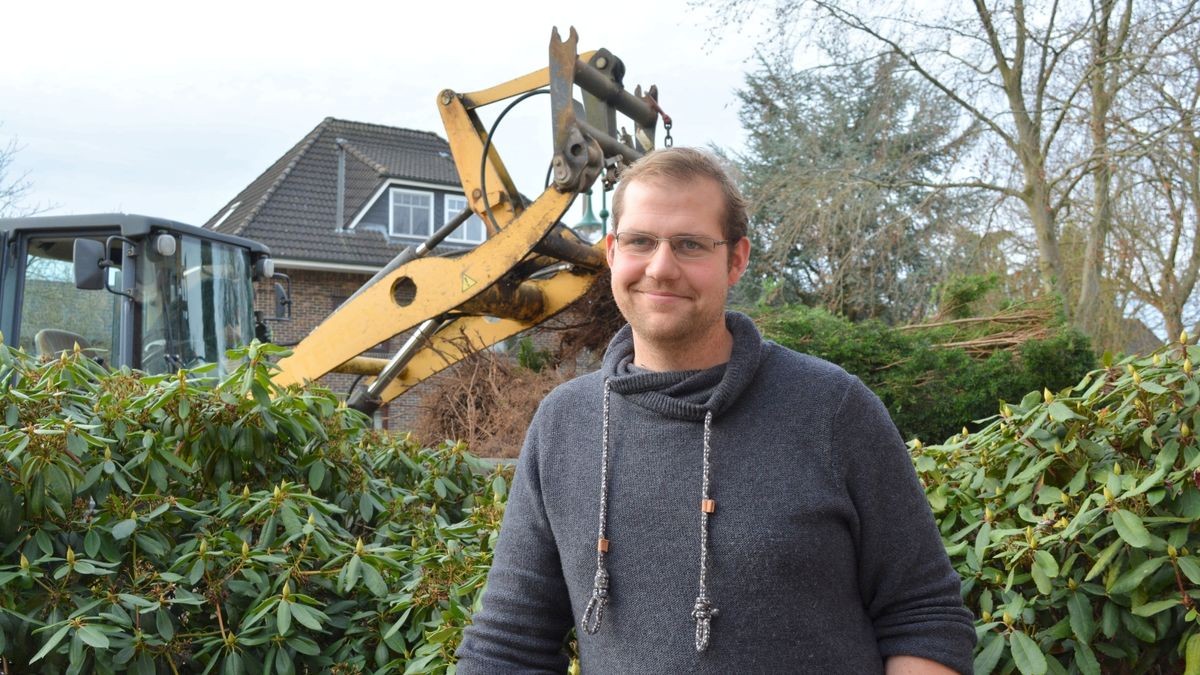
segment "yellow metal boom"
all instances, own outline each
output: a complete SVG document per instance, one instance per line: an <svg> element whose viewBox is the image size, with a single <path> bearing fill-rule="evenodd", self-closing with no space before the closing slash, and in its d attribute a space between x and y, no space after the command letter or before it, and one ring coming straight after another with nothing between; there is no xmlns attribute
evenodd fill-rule
<svg viewBox="0 0 1200 675"><path fill-rule="evenodd" d="M472 353L530 329L567 308L590 288L606 264L601 243L591 247L559 222L576 195L589 189L603 172L606 190L617 180L622 169L652 147L658 114L657 90L628 92L623 88L624 64L605 49L579 54L574 28L564 41L555 28L551 36L548 67L484 90L468 93L442 90L436 98L469 209L421 246L401 254L308 335L282 363L277 380L283 384L314 380L332 371L371 375L375 379L350 401L356 408L371 411ZM542 90L549 86L554 136L551 184L530 204L523 201L477 113L478 108ZM425 257L428 252L473 211L488 227L488 239L460 257ZM383 341L410 331L411 337L392 359L373 359L360 356ZM617 128L618 111L634 123L632 137ZM582 104L574 98L576 86L582 91Z"/></svg>

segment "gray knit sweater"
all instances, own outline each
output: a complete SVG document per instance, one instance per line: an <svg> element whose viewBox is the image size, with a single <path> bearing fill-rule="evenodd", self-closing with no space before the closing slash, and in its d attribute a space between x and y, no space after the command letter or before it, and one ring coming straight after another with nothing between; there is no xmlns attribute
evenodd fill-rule
<svg viewBox="0 0 1200 675"><path fill-rule="evenodd" d="M613 339L601 370L559 386L539 407L522 451L482 604L459 649L458 673L565 673L564 636L579 622L593 593L600 505L602 410L605 380L610 388L607 536L611 543L605 563L612 580L603 619L595 634L577 630L583 672L605 675L623 673L881 672L887 656L920 655L969 674L975 637L971 616L960 599L960 581L951 567L905 447L881 402L856 378L833 365L763 340L749 318L731 311L726 319L735 341L730 363L703 371L660 373L632 369L632 341L628 326ZM693 613L700 573L700 510L704 416L711 411L710 497L718 504L708 523L707 594L717 611L707 648L697 651Z"/></svg>

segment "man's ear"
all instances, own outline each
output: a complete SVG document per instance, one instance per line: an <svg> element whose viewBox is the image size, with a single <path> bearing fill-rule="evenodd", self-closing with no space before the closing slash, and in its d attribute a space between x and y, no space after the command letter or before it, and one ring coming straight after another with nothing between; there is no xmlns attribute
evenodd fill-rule
<svg viewBox="0 0 1200 675"><path fill-rule="evenodd" d="M750 243L748 237L743 236L731 245L729 265L729 273L728 284L731 288L737 282L745 272L748 266L750 250Z"/></svg>
<svg viewBox="0 0 1200 675"><path fill-rule="evenodd" d="M608 265L611 267L613 263L615 247L616 242L614 233L611 232L606 235L605 239L606 257Z"/></svg>

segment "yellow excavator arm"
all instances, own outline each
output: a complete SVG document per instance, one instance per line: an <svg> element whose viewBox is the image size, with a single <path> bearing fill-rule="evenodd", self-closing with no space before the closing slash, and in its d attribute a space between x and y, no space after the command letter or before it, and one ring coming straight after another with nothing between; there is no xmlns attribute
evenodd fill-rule
<svg viewBox="0 0 1200 675"><path fill-rule="evenodd" d="M367 387L353 395L349 404L368 413L471 354L527 330L558 314L587 292L605 266L602 242L591 246L559 222L577 194L588 190L601 175L606 190L618 180L622 169L653 148L658 117L657 88L628 92L623 87L624 64L605 49L578 54L575 28L564 41L555 28L551 36L548 67L484 90L466 94L444 89L436 98L469 208L422 243L401 253L296 346L292 355L282 360L276 380L284 385L316 379L330 372L350 372L372 377ZM515 98L510 105L538 93L550 93L554 141L550 185L529 204L517 190L488 134L476 111L485 106ZM427 256L439 243L474 213L482 219L490 234L482 244L458 257ZM360 356L379 343L410 331L410 337L390 360ZM617 112L633 122L633 136L618 127ZM575 99L576 86L582 91L582 103Z"/></svg>

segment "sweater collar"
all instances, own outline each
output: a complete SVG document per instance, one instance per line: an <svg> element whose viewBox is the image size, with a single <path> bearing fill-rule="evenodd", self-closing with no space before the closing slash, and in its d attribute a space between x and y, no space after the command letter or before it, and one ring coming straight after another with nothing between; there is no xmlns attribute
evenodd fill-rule
<svg viewBox="0 0 1200 675"><path fill-rule="evenodd" d="M703 420L708 412L718 417L729 408L752 381L760 361L762 349L761 335L751 319L740 312L728 311L725 317L727 327L734 338L730 359L727 363L703 370L657 372L631 368L634 356L632 330L629 325L624 326L611 341L603 359L602 369L611 389L637 405L672 418L697 421Z"/></svg>

